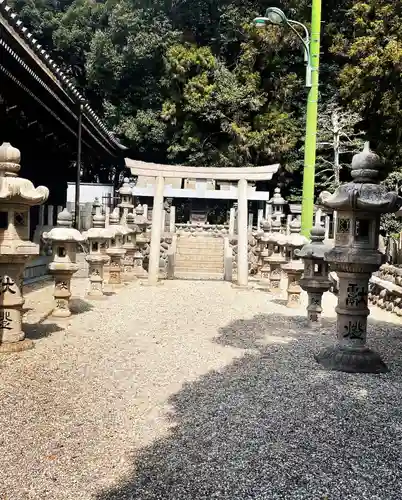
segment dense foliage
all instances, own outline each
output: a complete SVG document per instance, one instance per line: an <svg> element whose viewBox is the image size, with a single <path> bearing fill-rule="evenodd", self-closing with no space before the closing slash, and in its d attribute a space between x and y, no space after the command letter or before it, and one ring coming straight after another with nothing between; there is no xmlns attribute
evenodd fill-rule
<svg viewBox="0 0 402 500"><path fill-rule="evenodd" d="M177 162L198 165L234 166L261 165L279 160L284 167L281 181L290 183L295 199L300 191L306 97L303 56L299 41L289 30L272 26L258 30L250 21L263 13L268 5L278 5L292 17L309 25L311 3L306 0L243 0L9 0L44 45L53 50L58 60L75 79L99 113L137 157L148 161ZM320 110L321 116L318 155L318 187L332 186L338 182L344 166L350 162L350 155L364 138L388 159L392 170L398 171L402 156L402 82L402 3L398 0L323 0L323 25L320 82ZM334 109L343 126L338 143L331 130ZM331 144L338 144L338 152Z"/></svg>

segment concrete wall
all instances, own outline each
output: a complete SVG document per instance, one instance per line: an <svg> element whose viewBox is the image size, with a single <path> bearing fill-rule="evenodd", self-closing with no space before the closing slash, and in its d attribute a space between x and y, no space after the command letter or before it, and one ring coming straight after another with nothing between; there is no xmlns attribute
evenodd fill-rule
<svg viewBox="0 0 402 500"><path fill-rule="evenodd" d="M114 187L110 184L80 183L80 203L84 204L87 203L92 203L96 197L102 202L102 198L109 195L113 197ZM69 182L67 185L67 203L75 204L75 183Z"/></svg>

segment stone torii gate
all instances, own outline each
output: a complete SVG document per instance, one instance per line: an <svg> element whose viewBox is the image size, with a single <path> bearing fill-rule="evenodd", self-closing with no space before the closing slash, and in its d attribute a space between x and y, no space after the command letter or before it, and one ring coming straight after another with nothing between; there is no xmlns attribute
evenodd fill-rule
<svg viewBox="0 0 402 500"><path fill-rule="evenodd" d="M245 288L248 284L248 181L264 181L271 180L273 175L279 169L279 164L255 167L232 168L193 167L177 165L164 165L132 160L126 157L125 161L126 165L134 176L150 177L156 179L153 196L152 223L148 275L148 285L155 285L158 281L160 242L162 226L165 179L189 178L207 180L238 181L238 285Z"/></svg>

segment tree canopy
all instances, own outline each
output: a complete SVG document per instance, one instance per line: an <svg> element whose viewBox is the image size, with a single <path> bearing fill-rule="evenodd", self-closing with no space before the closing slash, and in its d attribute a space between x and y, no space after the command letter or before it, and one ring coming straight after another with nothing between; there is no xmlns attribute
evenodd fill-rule
<svg viewBox="0 0 402 500"><path fill-rule="evenodd" d="M283 166L282 181L291 185L295 199L300 193L306 101L303 54L299 41L291 31L273 25L261 30L252 25L252 18L263 13L268 5L278 5L292 18L310 25L310 2L303 0L268 1L264 0L41 0L8 0L24 21L73 78L109 126L134 153L138 159L212 166L253 166L279 161ZM323 25L320 77L320 115L330 123L330 109L335 109L339 120L346 120L347 135L364 138L389 160L392 170L399 171L402 158L402 96L402 6L399 0L323 0ZM334 171L334 150L330 147L320 147L318 188L329 185L339 173ZM328 131L319 139L328 143ZM347 155L340 160L347 163L350 159Z"/></svg>

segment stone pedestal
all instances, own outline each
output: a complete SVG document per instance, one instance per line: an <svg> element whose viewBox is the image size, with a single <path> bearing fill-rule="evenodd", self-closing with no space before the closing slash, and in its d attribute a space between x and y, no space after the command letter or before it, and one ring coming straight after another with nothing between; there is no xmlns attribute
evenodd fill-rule
<svg viewBox="0 0 402 500"><path fill-rule="evenodd" d="M0 308L0 353L16 352L33 347L33 341L25 339L25 335L22 329L22 310L25 301L23 297L22 288L24 268L29 258L22 256L13 258L14 262L3 262L10 259L0 255L0 277L1 275L0 290L1 299Z"/></svg>
<svg viewBox="0 0 402 500"><path fill-rule="evenodd" d="M52 312L52 317L59 318L68 318L72 314L69 306L69 302L71 297L71 280L72 276L78 269L79 265L72 266L68 269L59 269L51 264L49 264L49 273L54 277L54 304Z"/></svg>
<svg viewBox="0 0 402 500"><path fill-rule="evenodd" d="M29 241L29 211L32 206L43 204L47 199L49 194L48 188L41 186L35 188L29 180L18 176L20 168L20 151L7 143L3 143L0 147L0 298L0 353L16 352L33 347L33 342L26 339L22 327L22 317L24 301L23 294L23 279L24 267L29 260L39 254L39 246Z"/></svg>
<svg viewBox="0 0 402 500"><path fill-rule="evenodd" d="M300 306L300 298L302 289L300 285L300 280L302 276L303 272L303 266L302 262L293 261L287 264L281 268L286 271L288 279L287 294L287 307L292 308L296 308Z"/></svg>
<svg viewBox="0 0 402 500"><path fill-rule="evenodd" d="M325 254L325 259L338 276L339 286L337 313L337 332L338 342L335 346L324 349L316 355L316 360L327 369L356 373L378 373L387 371L387 367L379 355L366 346L368 307L368 285L371 274L380 267L385 256L378 250L380 217L381 213L396 212L402 204L402 200L397 193L387 192L386 188L378 183L378 173L382 166L380 159L365 146L364 151L353 158L351 173L353 181L340 186L333 195L326 193L321 193L321 203L324 207L337 210L338 215L335 236L335 247Z"/></svg>
<svg viewBox="0 0 402 500"><path fill-rule="evenodd" d="M268 248L262 252L262 256L263 264L260 272L261 276L260 280L258 284L258 288L260 289L269 291L271 288L271 282L270 278L271 270L270 264L268 260L269 258Z"/></svg>
<svg viewBox="0 0 402 500"><path fill-rule="evenodd" d="M106 297L103 290L103 269L105 260L103 256L90 254L86 258L89 265L89 279L90 287L87 296L90 299L105 299Z"/></svg>
<svg viewBox="0 0 402 500"><path fill-rule="evenodd" d="M123 285L122 278L122 264L123 258L125 254L125 249L110 248L106 251L110 258L109 273L109 280L108 282L110 285L119 286Z"/></svg>

